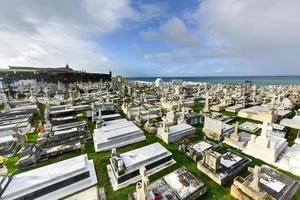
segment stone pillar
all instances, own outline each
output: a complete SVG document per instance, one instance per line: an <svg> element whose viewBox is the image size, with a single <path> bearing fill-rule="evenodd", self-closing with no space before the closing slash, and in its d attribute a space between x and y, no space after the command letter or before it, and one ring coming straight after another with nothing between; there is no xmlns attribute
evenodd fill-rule
<svg viewBox="0 0 300 200"><path fill-rule="evenodd" d="M235 125L235 129L234 134L238 134L239 124L239 122L236 122Z"/></svg>
<svg viewBox="0 0 300 200"><path fill-rule="evenodd" d="M248 168L248 171L252 173L253 173L252 183L251 181L250 186L250 187L254 189L255 191L260 192L259 181L261 174L261 168L258 166L256 164L254 168Z"/></svg>
<svg viewBox="0 0 300 200"><path fill-rule="evenodd" d="M137 200L149 200L149 196L148 187L150 182L148 178L146 169L147 168L144 167L140 168L141 182L138 182L136 186L137 198Z"/></svg>
<svg viewBox="0 0 300 200"><path fill-rule="evenodd" d="M210 92L206 91L206 96L205 103L203 111L204 114L206 114L210 112L209 103L209 93Z"/></svg>
<svg viewBox="0 0 300 200"><path fill-rule="evenodd" d="M95 107L94 102L91 104L92 114L92 122L95 122L97 117L96 115L96 111Z"/></svg>
<svg viewBox="0 0 300 200"><path fill-rule="evenodd" d="M46 87L44 91L46 100L46 104L48 104L49 103L49 99L48 88Z"/></svg>
<svg viewBox="0 0 300 200"><path fill-rule="evenodd" d="M166 124L166 120L164 117L163 122L163 129L165 133L168 133L169 132L169 128Z"/></svg>
<svg viewBox="0 0 300 200"><path fill-rule="evenodd" d="M96 128L101 128L102 126L102 121L103 123L102 118L102 112L100 108L98 111L99 112L98 115L96 124Z"/></svg>

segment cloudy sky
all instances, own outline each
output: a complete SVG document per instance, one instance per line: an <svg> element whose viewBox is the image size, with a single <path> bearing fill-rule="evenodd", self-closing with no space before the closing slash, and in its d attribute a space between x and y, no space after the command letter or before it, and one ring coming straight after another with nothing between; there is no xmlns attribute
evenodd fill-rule
<svg viewBox="0 0 300 200"><path fill-rule="evenodd" d="M0 12L0 66L5 68L9 65L21 66L55 67L67 64L76 69L84 69L91 72L106 72L110 70L115 74L120 74L126 76L207 76L240 75L300 75L300 0L171 0L167 1L151 0L23 0L1 1Z"/></svg>

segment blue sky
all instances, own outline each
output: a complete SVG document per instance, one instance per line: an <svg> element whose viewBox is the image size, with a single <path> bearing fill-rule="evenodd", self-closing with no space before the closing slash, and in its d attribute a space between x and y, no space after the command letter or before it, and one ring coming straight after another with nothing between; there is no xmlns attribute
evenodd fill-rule
<svg viewBox="0 0 300 200"><path fill-rule="evenodd" d="M0 13L0 66L5 68L9 65L22 66L52 67L63 66L67 63L75 69L82 69L92 72L107 72L111 70L114 74L118 74L126 76L208 76L263 75L300 75L299 59L300 55L300 0L186 0L152 1L132 0L53 0L49 1L29 0L25 1L11 0L1 2Z"/></svg>

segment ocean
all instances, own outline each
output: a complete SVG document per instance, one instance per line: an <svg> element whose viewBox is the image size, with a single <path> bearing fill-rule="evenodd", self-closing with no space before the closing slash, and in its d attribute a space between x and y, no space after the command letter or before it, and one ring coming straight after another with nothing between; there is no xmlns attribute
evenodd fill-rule
<svg viewBox="0 0 300 200"><path fill-rule="evenodd" d="M131 80L144 81L149 82L153 82L158 78L162 78L163 81L168 82L169 82L175 79L180 79L184 81L197 82L219 83L226 84L243 84L247 80L258 86L275 85L299 85L300 87L300 76L225 76L223 77L129 77L126 79Z"/></svg>

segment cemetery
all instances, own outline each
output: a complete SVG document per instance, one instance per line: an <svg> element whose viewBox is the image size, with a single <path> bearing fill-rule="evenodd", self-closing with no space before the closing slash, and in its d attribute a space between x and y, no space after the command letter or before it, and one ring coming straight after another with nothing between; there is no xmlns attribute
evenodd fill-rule
<svg viewBox="0 0 300 200"><path fill-rule="evenodd" d="M200 83L194 84L178 81L171 83L159 81L157 85L151 83L129 81L118 75L110 82L79 82L75 84L49 83L41 83L29 90L24 90L24 85L17 87L17 91L3 98L4 108L0 114L0 183L6 186L0 190L1 199L27 198L54 199L64 198L72 200L85 199L149 199L163 197L171 199L230 199L231 195L238 199L245 195L254 195L254 197L271 197L275 199L299 198L298 184L299 178L299 145L296 126L289 126L278 122L296 117L288 114L297 110L293 102L298 97L290 89L283 86L274 90L270 87L255 87L243 85L229 85ZM259 190L250 189L254 184L245 172L250 165L258 165L262 170L254 169L250 172L263 171ZM239 114L252 107L260 112L245 115ZM33 179L31 183L21 187L20 182ZM278 99L283 93L289 93L290 97ZM266 165L279 169L266 170ZM21 98L17 97L17 93L26 94ZM253 122L253 118L264 123Z"/></svg>

